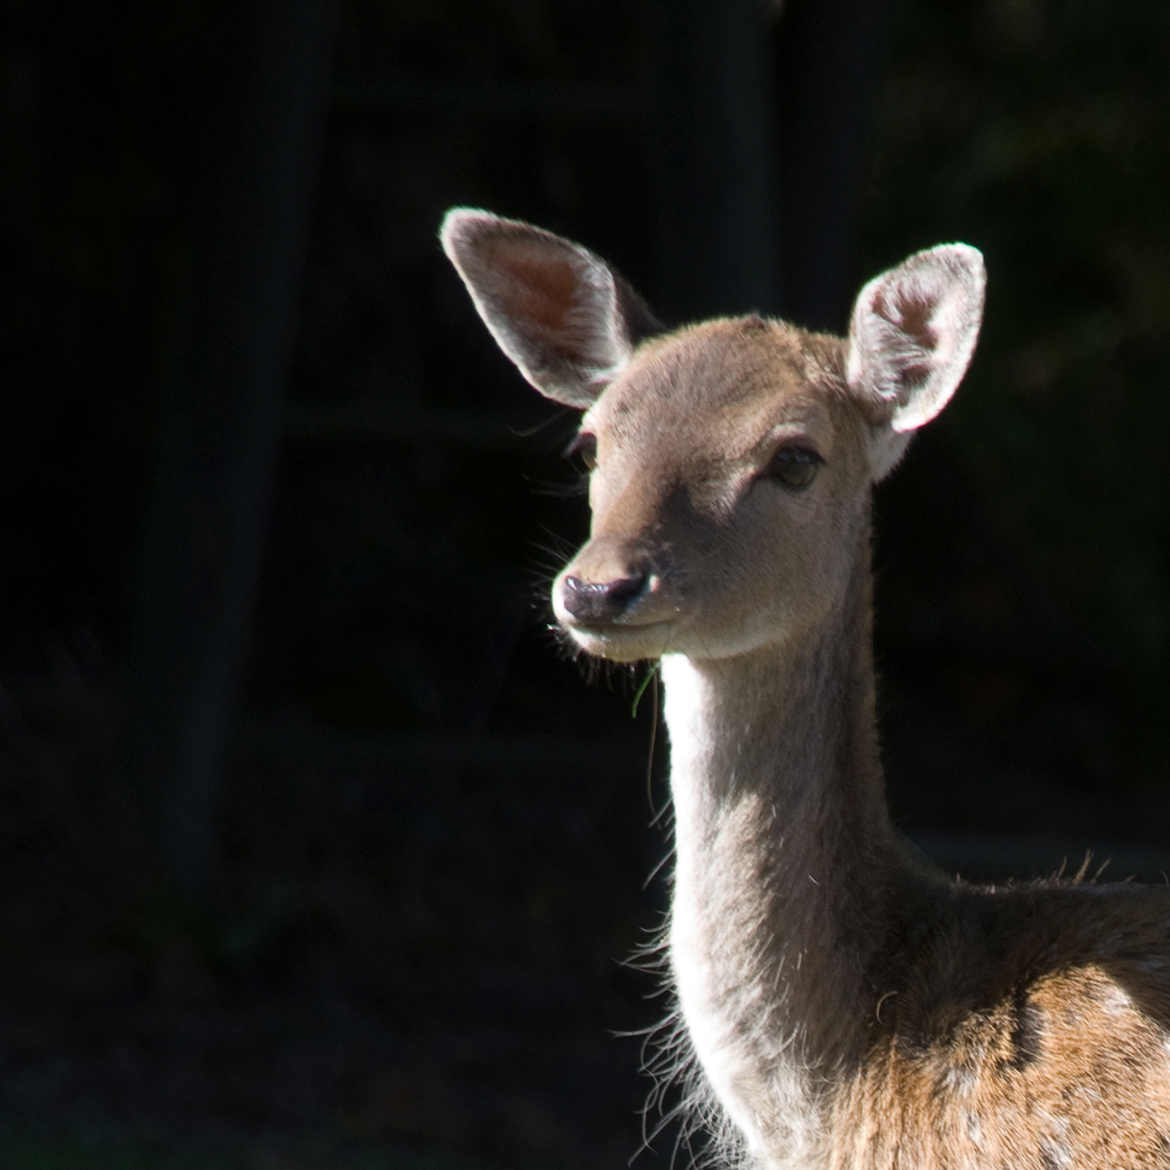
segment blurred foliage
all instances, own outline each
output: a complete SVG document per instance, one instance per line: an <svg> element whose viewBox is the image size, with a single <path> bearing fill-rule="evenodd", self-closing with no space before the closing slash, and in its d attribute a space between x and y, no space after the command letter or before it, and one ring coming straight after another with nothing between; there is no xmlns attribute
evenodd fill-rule
<svg viewBox="0 0 1170 1170"><path fill-rule="evenodd" d="M961 654L970 666L958 692L968 732L997 762L1080 787L1164 788L1165 667L1170 635L1170 495L1165 486L1163 445L1170 409L1164 389L1170 304L1170 231L1161 196L1170 177L1164 58L1168 14L1154 5L1063 5L1030 0L1000 0L981 4L898 7L889 72L875 112L870 188L862 199L865 268L879 268L903 249L945 238L964 238L985 250L989 274L986 322L973 367L958 398L881 495L879 616L896 698Z"/></svg>

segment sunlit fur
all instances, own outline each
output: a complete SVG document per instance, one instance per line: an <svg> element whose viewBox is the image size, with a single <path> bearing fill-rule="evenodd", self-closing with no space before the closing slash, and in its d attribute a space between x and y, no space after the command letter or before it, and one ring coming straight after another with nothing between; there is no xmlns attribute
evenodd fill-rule
<svg viewBox="0 0 1170 1170"><path fill-rule="evenodd" d="M674 860L672 910L660 953L678 1004L657 1034L656 1085L681 1080L680 1108L711 1132L721 1162L767 1170L1163 1170L1170 1168L1170 889L1067 881L995 888L953 882L918 859L890 826L877 741L871 625L870 489L902 456L909 434L943 409L965 372L981 321L984 276L979 254L962 244L928 249L869 282L859 295L845 340L754 317L719 319L639 341L647 318L626 321L624 298L594 295L619 283L592 253L524 224L453 211L442 236L489 327L541 392L584 409L582 427L596 439L598 465L591 478L592 533L553 582L554 610L576 646L617 662L660 657L671 759ZM793 491L768 473L777 448L789 442L817 454L819 470L806 487ZM629 341L629 354L604 387L590 381L619 338ZM583 303L621 317L582 327ZM650 1107L672 1110L658 1087ZM589 273L582 289L568 276Z"/></svg>

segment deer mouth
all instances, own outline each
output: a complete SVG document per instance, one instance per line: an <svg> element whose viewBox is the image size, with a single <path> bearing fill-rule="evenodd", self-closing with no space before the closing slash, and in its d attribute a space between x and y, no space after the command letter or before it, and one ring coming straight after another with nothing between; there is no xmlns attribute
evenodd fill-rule
<svg viewBox="0 0 1170 1170"><path fill-rule="evenodd" d="M659 657L670 650L675 624L673 620L650 620L643 622L586 622L561 620L561 625L579 649L592 656L620 662L630 662Z"/></svg>

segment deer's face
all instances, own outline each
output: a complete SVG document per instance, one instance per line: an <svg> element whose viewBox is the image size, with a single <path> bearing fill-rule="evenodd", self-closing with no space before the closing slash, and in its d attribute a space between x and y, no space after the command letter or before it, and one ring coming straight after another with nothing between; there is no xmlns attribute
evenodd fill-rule
<svg viewBox="0 0 1170 1170"><path fill-rule="evenodd" d="M557 619L581 650L623 662L677 652L702 659L740 654L816 623L842 594L851 570L870 482L864 427L846 403L841 342L752 317L710 322L647 343L584 415L576 445L592 469L590 477L591 536L553 583L553 606Z"/></svg>
<svg viewBox="0 0 1170 1170"><path fill-rule="evenodd" d="M442 241L490 332L531 384L549 399L584 411L578 447L594 466L590 488L592 536L555 580L552 603L558 620L585 652L623 662L675 652L698 658L729 657L793 636L819 620L846 591L863 528L869 485L893 468L913 432L943 409L966 370L978 333L985 289L982 258L966 244L941 245L914 255L865 284L856 298L847 339L834 339L758 318L721 319L667 334L635 291L602 259L571 241L527 224L471 209L453 209L443 222Z"/></svg>

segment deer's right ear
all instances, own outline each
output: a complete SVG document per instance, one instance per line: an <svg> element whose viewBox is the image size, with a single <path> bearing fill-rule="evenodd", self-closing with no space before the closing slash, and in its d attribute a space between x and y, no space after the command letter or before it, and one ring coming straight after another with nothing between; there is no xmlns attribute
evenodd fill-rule
<svg viewBox="0 0 1170 1170"><path fill-rule="evenodd" d="M478 312L499 345L532 385L548 398L579 409L587 409L622 368L639 341L662 328L632 288L601 259L579 245L521 221L508 220L480 210L457 208L448 211L440 232L442 247L464 281Z"/></svg>

